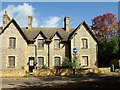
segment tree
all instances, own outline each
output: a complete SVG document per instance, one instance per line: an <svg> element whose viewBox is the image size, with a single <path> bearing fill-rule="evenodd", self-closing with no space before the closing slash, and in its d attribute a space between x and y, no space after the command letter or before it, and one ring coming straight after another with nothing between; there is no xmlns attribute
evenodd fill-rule
<svg viewBox="0 0 120 90"><path fill-rule="evenodd" d="M120 40L120 37L113 37L112 39L105 41L99 43L98 57L99 61L99 66L101 67L110 66L110 60L115 59L119 59L120 57L120 48L119 50L120 46L120 42L119 44Z"/></svg>
<svg viewBox="0 0 120 90"><path fill-rule="evenodd" d="M118 25L119 27L118 23L119 24L116 18L116 15L115 15L111 13L106 13L102 15L100 15L98 16L93 19L92 20L92 26L91 27L95 34L99 41L100 40L107 38L111 38L115 36L116 36L116 35L118 31Z"/></svg>

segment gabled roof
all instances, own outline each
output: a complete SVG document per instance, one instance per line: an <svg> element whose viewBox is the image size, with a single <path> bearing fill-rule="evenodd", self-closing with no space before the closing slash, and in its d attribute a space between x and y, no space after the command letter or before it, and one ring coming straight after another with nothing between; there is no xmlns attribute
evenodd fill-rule
<svg viewBox="0 0 120 90"><path fill-rule="evenodd" d="M40 32L46 37L46 41L51 41L52 37L54 37L55 34L58 34L60 37L62 41L67 41L70 33L74 30L74 28L70 28L70 32L67 32L63 29L65 28L40 28L42 27L37 28L33 28L30 30L28 30L28 29L24 27L23 29L22 27L22 30L25 35L28 39L28 40L33 41L36 37L37 39L37 35L38 36Z"/></svg>
<svg viewBox="0 0 120 90"><path fill-rule="evenodd" d="M49 38L52 39L55 35L59 35L57 36L61 39L63 39L59 33L58 30L54 35Z"/></svg>
<svg viewBox="0 0 120 90"><path fill-rule="evenodd" d="M33 37L34 41L38 36L40 33L44 39L48 39L47 38L43 33L41 30L34 39Z"/></svg>
<svg viewBox="0 0 120 90"><path fill-rule="evenodd" d="M81 25L83 25L86 29L96 42L98 42L97 38L95 36L90 28L84 20L82 23L80 23L78 27L70 34L68 39L71 40L71 39L75 33L76 31L80 29Z"/></svg>
<svg viewBox="0 0 120 90"><path fill-rule="evenodd" d="M15 24L14 25L23 37L27 43L28 41L28 40L24 34L20 27L14 19L12 19L3 29L1 32L1 34L8 28L11 23Z"/></svg>
<svg viewBox="0 0 120 90"><path fill-rule="evenodd" d="M82 22L76 29L72 28L70 28L70 29L67 33L64 28L40 28L42 27L35 28L30 29L32 30L28 30L28 28L24 27L20 28L20 27L14 19L12 19L1 32L1 35L6 29L7 28L8 28L11 23L13 23L23 37L27 42L27 43L32 42L36 41L35 40L38 36L40 34L44 37L46 41L51 41L51 40L56 34L60 37L61 41L67 41L71 39L76 31L79 30L80 26L83 25L93 38L96 42L98 42L96 38L89 27L85 21Z"/></svg>

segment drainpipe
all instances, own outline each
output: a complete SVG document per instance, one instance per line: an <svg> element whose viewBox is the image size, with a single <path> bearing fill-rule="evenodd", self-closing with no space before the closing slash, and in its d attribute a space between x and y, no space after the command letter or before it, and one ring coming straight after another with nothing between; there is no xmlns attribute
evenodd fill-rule
<svg viewBox="0 0 120 90"><path fill-rule="evenodd" d="M50 42L48 42L48 66L50 70Z"/></svg>
<svg viewBox="0 0 120 90"><path fill-rule="evenodd" d="M34 43L35 47L35 70L37 69L37 65L36 67L37 63L37 47Z"/></svg>

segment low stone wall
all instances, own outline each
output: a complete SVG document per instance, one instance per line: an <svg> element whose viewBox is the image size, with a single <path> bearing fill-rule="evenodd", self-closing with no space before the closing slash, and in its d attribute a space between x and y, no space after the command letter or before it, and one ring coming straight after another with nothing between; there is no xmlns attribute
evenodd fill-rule
<svg viewBox="0 0 120 90"><path fill-rule="evenodd" d="M25 71L23 70L2 70L4 71L0 71L0 77L21 77L25 76Z"/></svg>
<svg viewBox="0 0 120 90"><path fill-rule="evenodd" d="M53 75L59 75L63 76L68 75L73 75L74 74L74 70L70 69L62 69L58 70L54 69L48 69L46 70L42 69L40 70L35 70L33 71L33 75L38 76L53 76L51 75L55 76ZM75 74L81 74L94 73L104 73L102 74L107 73L111 72L110 71L110 68L85 68L81 69L77 69L75 70Z"/></svg>
<svg viewBox="0 0 120 90"><path fill-rule="evenodd" d="M81 69L77 69L74 71L75 70L69 69L62 69L58 70L54 69L48 69L34 70L33 73L34 76L50 76L59 75L64 76L73 75L75 71L75 75L76 74L80 75L79 74L95 73L109 73L110 72L110 68L83 68ZM30 75L23 70L2 70L4 71L0 71L0 77L20 77L26 76Z"/></svg>

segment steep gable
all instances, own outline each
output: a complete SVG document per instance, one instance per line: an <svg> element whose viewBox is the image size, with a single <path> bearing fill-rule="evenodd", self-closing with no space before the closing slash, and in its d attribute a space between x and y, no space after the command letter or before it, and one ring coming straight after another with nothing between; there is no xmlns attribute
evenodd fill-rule
<svg viewBox="0 0 120 90"><path fill-rule="evenodd" d="M2 35L7 28L8 28L11 23L13 23L15 27L16 27L19 32L23 37L26 42L28 42L28 40L22 31L20 27L14 19L12 19L4 28L1 32Z"/></svg>
<svg viewBox="0 0 120 90"><path fill-rule="evenodd" d="M70 34L68 39L71 40L71 39L76 32L80 29L82 25L85 27L88 32L97 43L99 41L97 39L90 28L84 20L74 31Z"/></svg>

